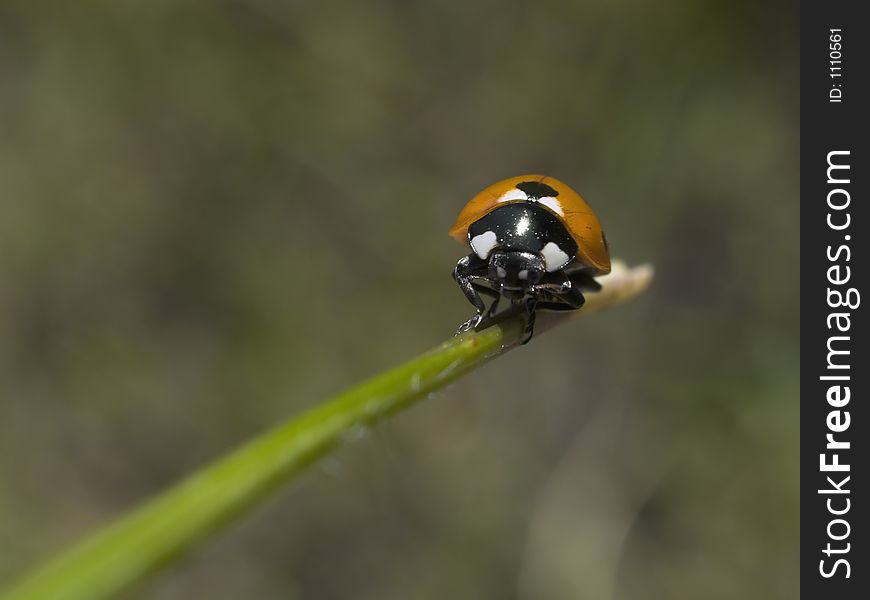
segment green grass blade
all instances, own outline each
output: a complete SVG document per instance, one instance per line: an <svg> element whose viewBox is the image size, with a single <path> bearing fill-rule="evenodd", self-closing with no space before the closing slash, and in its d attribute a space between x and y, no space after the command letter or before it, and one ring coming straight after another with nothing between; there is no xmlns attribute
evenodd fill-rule
<svg viewBox="0 0 870 600"><path fill-rule="evenodd" d="M264 433L209 466L204 467L174 487L131 512L32 573L2 596L2 600L60 599L79 600L113 597L245 512L279 486L350 437L360 427L368 427L446 385L517 344L522 325L520 318L508 318L481 331L449 340L433 350L381 374L345 392L274 429ZM641 292L650 280L651 270L642 268L616 270L601 293L592 295L581 313L619 303ZM565 319L561 314L540 319L537 329L539 333Z"/></svg>

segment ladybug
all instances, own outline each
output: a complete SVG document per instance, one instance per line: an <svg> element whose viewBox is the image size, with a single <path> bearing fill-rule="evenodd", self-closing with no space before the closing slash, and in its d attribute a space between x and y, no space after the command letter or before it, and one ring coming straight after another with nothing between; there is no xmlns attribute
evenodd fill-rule
<svg viewBox="0 0 870 600"><path fill-rule="evenodd" d="M521 344L527 343L533 335L536 309L561 311L579 309L585 301L582 291L598 291L602 287L592 278L611 272L608 244L596 215L578 193L561 181L544 175L523 175L498 182L486 188L469 201L461 211L449 234L461 243L467 243L473 252L458 261L452 275L466 297L477 310L476 314L460 326L457 334L477 327L483 319L494 315L502 295L514 305L525 305L526 324ZM481 294L494 298L487 311Z"/></svg>

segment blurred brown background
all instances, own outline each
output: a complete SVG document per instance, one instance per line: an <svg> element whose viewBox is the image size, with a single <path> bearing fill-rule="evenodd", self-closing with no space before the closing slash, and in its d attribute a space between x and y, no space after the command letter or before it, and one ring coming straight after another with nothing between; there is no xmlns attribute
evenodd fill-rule
<svg viewBox="0 0 870 600"><path fill-rule="evenodd" d="M535 170L567 180L597 209L617 257L657 265L656 285L642 300L553 331L347 446L261 510L130 597L359 599L796 598L798 593L798 7L786 2L667 1L409 2L154 1L72 3L11 1L0 3L0 584L260 430L443 340L471 311L448 274L464 251L445 234L464 201L495 180Z"/></svg>

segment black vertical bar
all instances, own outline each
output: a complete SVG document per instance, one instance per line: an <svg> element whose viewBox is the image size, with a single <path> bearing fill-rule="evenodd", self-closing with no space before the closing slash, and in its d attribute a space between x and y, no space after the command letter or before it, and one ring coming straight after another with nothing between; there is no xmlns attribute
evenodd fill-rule
<svg viewBox="0 0 870 600"><path fill-rule="evenodd" d="M801 412L801 593L804 598L836 599L865 598L870 585L870 534L867 523L870 476L866 468L866 449L870 441L867 380L870 376L866 338L868 334L860 294L868 289L864 284L868 267L865 236L870 235L867 123L870 118L870 97L868 93L870 23L858 15L867 9L862 2L808 0L801 3Z"/></svg>

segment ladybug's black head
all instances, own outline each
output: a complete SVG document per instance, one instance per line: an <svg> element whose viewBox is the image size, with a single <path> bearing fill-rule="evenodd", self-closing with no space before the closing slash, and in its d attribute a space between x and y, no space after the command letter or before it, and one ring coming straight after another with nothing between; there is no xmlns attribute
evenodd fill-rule
<svg viewBox="0 0 870 600"><path fill-rule="evenodd" d="M543 257L537 253L513 250L496 250L490 254L488 272L490 280L501 289L502 294L509 298L519 298L523 296L526 289L530 286L538 283L546 272L546 265Z"/></svg>

